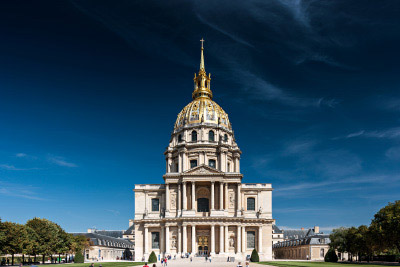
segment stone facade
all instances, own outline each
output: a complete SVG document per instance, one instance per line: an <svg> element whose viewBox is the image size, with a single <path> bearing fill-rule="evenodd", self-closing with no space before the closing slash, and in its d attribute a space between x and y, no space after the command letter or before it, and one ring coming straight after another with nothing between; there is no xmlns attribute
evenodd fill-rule
<svg viewBox="0 0 400 267"><path fill-rule="evenodd" d="M135 236L135 260L139 261L147 258L152 251L161 256L168 255L180 257L189 254L193 256L210 255L214 257L234 256L241 259L250 254L254 248L258 250L261 260L272 260L272 225L274 221L272 217L272 185L263 183L242 183L243 176L240 172L240 160L241 152L236 142L228 116L212 99L210 84L211 76L206 74L202 47L200 70L194 81L193 101L179 113L169 144L165 152L166 164L166 172L164 176L164 184L135 184L135 216L134 220Z"/></svg>
<svg viewBox="0 0 400 267"><path fill-rule="evenodd" d="M72 233L75 235L83 235L90 239L91 245L89 248L85 249L84 254L85 261L107 261L118 260L124 258L124 254L125 250L129 249L134 258L134 243L127 239L123 238L124 231L112 231L102 230L88 229L87 233Z"/></svg>

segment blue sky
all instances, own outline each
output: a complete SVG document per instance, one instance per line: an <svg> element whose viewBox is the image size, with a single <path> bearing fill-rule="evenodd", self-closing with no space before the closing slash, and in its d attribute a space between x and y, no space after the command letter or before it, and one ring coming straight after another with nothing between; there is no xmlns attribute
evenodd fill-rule
<svg viewBox="0 0 400 267"><path fill-rule="evenodd" d="M0 214L1 219L23 223L34 216L45 217L58 223L69 231L83 231L90 227L102 229L125 229L134 213L134 196L132 190L135 183L161 183L165 171L164 150L168 144L177 114L191 99L193 73L198 70L200 39L205 38L206 69L211 73L214 99L229 115L237 141L242 151L241 169L244 175L243 182L273 183L273 215L278 225L289 228L320 226L325 231L335 227L368 224L376 211L389 202L400 199L400 68L399 1L302 1L298 0L246 1L127 1L107 1L10 1L0 4Z"/></svg>

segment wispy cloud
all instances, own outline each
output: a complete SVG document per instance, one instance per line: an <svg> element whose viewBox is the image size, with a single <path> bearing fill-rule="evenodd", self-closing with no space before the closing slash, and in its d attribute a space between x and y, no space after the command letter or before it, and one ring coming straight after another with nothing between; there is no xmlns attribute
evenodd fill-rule
<svg viewBox="0 0 400 267"><path fill-rule="evenodd" d="M333 186L340 185L340 187L336 188L335 192L343 191L347 191L349 189L345 185L358 186L368 184L379 184L384 183L388 184L400 181L400 175L372 175L368 176L355 176L347 178L336 179L332 179L318 182L303 182L291 185L284 187L276 187L274 194L276 196L287 196L298 195L301 190L310 194L311 194L310 190L319 190L323 192L327 192L333 189Z"/></svg>
<svg viewBox="0 0 400 267"><path fill-rule="evenodd" d="M332 140L345 139L353 138L358 137L377 138L380 139L396 139L400 138L400 127L393 127L395 128L391 128L382 130L378 130L370 131L362 130L345 135L332 138Z"/></svg>
<svg viewBox="0 0 400 267"><path fill-rule="evenodd" d="M49 157L48 155L48 161L59 166L74 168L75 167L79 167L76 164L68 161L64 158L63 157L50 155Z"/></svg>
<svg viewBox="0 0 400 267"><path fill-rule="evenodd" d="M31 185L11 183L2 181L0 181L0 195L11 197L23 198L27 199L36 200L46 200L43 198L38 196L37 191L39 191L39 188L31 186Z"/></svg>
<svg viewBox="0 0 400 267"><path fill-rule="evenodd" d="M326 211L329 209L323 208L279 208L277 209L273 209L273 212L276 213L289 213L306 212L317 212Z"/></svg>
<svg viewBox="0 0 400 267"><path fill-rule="evenodd" d="M23 153L18 153L14 156L21 158L27 157L27 154Z"/></svg>
<svg viewBox="0 0 400 267"><path fill-rule="evenodd" d="M40 168L18 168L13 165L7 164L0 164L0 168L5 170L14 171L21 171L32 170L36 170Z"/></svg>

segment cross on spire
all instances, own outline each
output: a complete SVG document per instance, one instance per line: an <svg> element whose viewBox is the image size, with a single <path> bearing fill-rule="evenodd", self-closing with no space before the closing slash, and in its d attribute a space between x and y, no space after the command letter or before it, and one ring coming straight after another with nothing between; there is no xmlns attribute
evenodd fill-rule
<svg viewBox="0 0 400 267"><path fill-rule="evenodd" d="M204 40L203 38L200 40L201 44L201 55L200 66L200 70L204 71L205 70L204 59L203 50L204 50L203 46Z"/></svg>

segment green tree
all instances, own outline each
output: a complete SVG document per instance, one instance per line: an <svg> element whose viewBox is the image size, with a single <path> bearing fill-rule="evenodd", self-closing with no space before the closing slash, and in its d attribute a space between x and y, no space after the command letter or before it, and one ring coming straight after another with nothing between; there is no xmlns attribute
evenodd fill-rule
<svg viewBox="0 0 400 267"><path fill-rule="evenodd" d="M6 236L5 233L5 228L6 230L4 223L3 224L0 217L0 255L4 253L3 250L3 249L5 245Z"/></svg>
<svg viewBox="0 0 400 267"><path fill-rule="evenodd" d="M81 251L79 251L75 253L74 262L75 263L84 263L84 257Z"/></svg>
<svg viewBox="0 0 400 267"><path fill-rule="evenodd" d="M371 229L376 235L380 237L378 241L384 248L389 249L395 249L400 253L400 200L398 200L393 203L390 203L386 206L376 213L371 223Z"/></svg>
<svg viewBox="0 0 400 267"><path fill-rule="evenodd" d="M61 260L61 254L64 254L70 251L72 246L72 236L64 231L58 224L54 224L55 228L57 229L56 242L53 253L59 255L59 263Z"/></svg>
<svg viewBox="0 0 400 267"><path fill-rule="evenodd" d="M5 238L4 239L4 245L2 248L3 253L10 254L12 255L12 265L14 265L14 254L24 253L24 250L28 243L27 234L27 232L24 226L24 225L19 224L10 222L4 222L3 225Z"/></svg>
<svg viewBox="0 0 400 267"><path fill-rule="evenodd" d="M327 262L337 262L338 260L338 258L334 249L330 248L326 254L324 258L324 261Z"/></svg>
<svg viewBox="0 0 400 267"><path fill-rule="evenodd" d="M256 249L253 249L250 260L252 262L259 262L259 257L258 253Z"/></svg>
<svg viewBox="0 0 400 267"><path fill-rule="evenodd" d="M153 263L157 262L157 258L154 251L152 251L148 259L148 263Z"/></svg>
<svg viewBox="0 0 400 267"><path fill-rule="evenodd" d="M351 262L353 259L353 255L357 255L358 254L357 235L358 229L354 227L350 227L352 228L348 228L345 237L346 251L351 254L350 257Z"/></svg>
<svg viewBox="0 0 400 267"><path fill-rule="evenodd" d="M330 244L330 248L331 248L339 252L343 253L347 251L347 248L346 237L348 229L344 227L339 227L341 228L333 229L333 230L329 237L331 241Z"/></svg>
<svg viewBox="0 0 400 267"><path fill-rule="evenodd" d="M52 255L56 249L58 240L57 236L58 230L55 224L50 221L46 219L37 218L33 218L25 224L32 229L37 235L38 251L42 256L43 264L45 261L45 255Z"/></svg>
<svg viewBox="0 0 400 267"><path fill-rule="evenodd" d="M27 225L25 225L25 227L27 234L28 243L26 249L26 254L34 256L34 262L36 262L36 254L37 256L40 252L39 248L40 249L38 241L38 236L34 230L30 227Z"/></svg>

